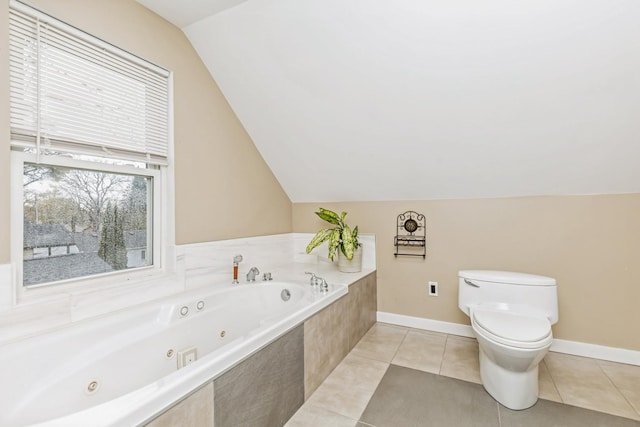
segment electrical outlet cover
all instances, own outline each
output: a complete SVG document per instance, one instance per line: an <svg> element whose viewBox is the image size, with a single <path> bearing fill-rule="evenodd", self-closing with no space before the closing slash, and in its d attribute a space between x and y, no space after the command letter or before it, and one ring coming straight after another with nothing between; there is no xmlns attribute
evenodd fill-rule
<svg viewBox="0 0 640 427"><path fill-rule="evenodd" d="M428 284L428 292L430 296L438 296L438 282L429 281Z"/></svg>

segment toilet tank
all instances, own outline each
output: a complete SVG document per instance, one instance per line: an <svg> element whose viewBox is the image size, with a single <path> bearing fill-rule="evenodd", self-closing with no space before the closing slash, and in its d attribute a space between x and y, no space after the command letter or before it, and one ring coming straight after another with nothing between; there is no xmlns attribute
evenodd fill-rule
<svg viewBox="0 0 640 427"><path fill-rule="evenodd" d="M556 279L549 277L524 273L487 270L461 270L459 274L458 298L459 308L468 315L470 307L481 304L507 308L512 308L523 311L544 314L553 325L558 321L557 288Z"/></svg>

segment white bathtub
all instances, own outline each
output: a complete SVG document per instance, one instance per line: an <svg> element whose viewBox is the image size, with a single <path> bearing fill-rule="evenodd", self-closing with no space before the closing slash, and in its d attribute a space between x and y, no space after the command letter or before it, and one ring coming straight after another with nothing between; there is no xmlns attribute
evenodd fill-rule
<svg viewBox="0 0 640 427"><path fill-rule="evenodd" d="M347 293L346 286L331 287L328 293L319 293L307 285L280 282L229 287L221 290L168 300L81 323L52 333L37 336L0 347L0 426L9 427L37 424L44 426L131 426L141 424L302 322L308 317ZM197 348L197 361L178 370L178 352L191 347ZM291 293L290 299L284 302L280 295L285 288ZM187 307L188 314L181 314L182 307Z"/></svg>

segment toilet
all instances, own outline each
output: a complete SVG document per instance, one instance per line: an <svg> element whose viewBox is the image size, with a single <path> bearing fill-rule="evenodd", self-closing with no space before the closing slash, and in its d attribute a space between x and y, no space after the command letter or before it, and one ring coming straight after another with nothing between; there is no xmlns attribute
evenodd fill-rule
<svg viewBox="0 0 640 427"><path fill-rule="evenodd" d="M485 270L465 270L459 272L458 297L459 308L469 316L474 334L478 341L479 349L480 375L484 387L491 396L501 404L509 409L520 410L533 406L538 398L538 365L548 351L553 341L551 326L558 322L557 289L556 280L549 277L523 273Z"/></svg>

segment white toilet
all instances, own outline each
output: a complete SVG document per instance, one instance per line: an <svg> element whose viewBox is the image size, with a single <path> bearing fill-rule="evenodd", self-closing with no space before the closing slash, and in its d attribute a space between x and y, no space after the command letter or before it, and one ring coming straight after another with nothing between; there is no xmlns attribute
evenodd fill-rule
<svg viewBox="0 0 640 427"><path fill-rule="evenodd" d="M538 398L538 365L548 351L553 341L551 326L558 322L557 289L556 282L553 278L529 274L499 271L477 270L459 271L459 308L470 317L473 330L479 344L479 358L481 379L484 387L490 395L505 407L515 410L525 409L535 404Z"/></svg>

